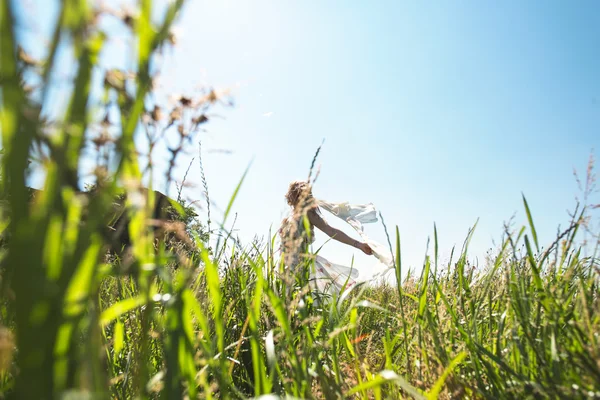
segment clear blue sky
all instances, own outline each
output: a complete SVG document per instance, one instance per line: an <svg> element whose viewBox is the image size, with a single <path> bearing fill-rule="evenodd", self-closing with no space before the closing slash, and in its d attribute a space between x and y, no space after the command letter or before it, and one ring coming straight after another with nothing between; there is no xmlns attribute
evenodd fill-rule
<svg viewBox="0 0 600 400"><path fill-rule="evenodd" d="M331 201L372 202L381 210L389 227L400 226L405 264L420 268L427 240L437 222L441 253L446 258L452 245L460 246L471 224L480 219L472 246L474 255L482 256L501 236L503 223L516 212L516 223L526 223L520 193L527 195L543 244L551 243L558 224L566 225L577 189L572 173L574 167L583 173L592 148L600 149L600 4L596 1L473 1L469 2L439 1L427 5L414 1L189 1L179 24L184 36L168 60L163 82L169 90L184 92L203 82L220 87L233 87L237 107L221 112L225 119L212 122L203 138L204 149L226 148L234 154L205 154L204 161L211 196L223 209L250 159L254 161L235 205L239 235L245 241L268 232L270 224L276 229L287 208L283 198L289 180L306 177L315 148L325 139L319 162L321 171L314 195ZM334 262L349 262L353 249L330 242L322 252ZM385 242L382 227L368 226L368 235ZM201 180L196 166L188 178L197 185ZM188 189L189 197L201 198L201 189ZM190 159L181 159L181 178ZM356 253L358 263L370 261Z"/></svg>

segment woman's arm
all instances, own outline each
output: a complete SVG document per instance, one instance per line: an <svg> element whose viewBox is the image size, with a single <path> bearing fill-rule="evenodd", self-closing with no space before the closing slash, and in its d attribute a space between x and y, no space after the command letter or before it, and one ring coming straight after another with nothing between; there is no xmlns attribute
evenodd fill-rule
<svg viewBox="0 0 600 400"><path fill-rule="evenodd" d="M351 246L361 250L368 255L372 255L372 250L367 244L354 239L350 237L343 232L331 226L314 210L310 210L307 214L310 223L326 234L330 237L340 242Z"/></svg>

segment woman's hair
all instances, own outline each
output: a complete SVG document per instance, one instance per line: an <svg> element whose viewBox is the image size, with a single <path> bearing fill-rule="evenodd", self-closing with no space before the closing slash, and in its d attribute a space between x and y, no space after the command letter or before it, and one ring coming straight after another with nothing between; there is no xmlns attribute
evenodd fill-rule
<svg viewBox="0 0 600 400"><path fill-rule="evenodd" d="M309 182L296 180L290 183L285 197L289 205L294 208L299 205L300 201L309 208L312 208L312 204L313 200L312 191Z"/></svg>

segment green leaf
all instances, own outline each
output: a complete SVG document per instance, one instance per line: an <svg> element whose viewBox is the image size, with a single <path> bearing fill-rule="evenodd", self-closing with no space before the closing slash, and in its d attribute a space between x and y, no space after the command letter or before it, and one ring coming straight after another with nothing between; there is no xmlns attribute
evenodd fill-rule
<svg viewBox="0 0 600 400"><path fill-rule="evenodd" d="M543 284L538 266L531 248L529 240L527 235L525 235L524 238L526 246L527 251L528 259L532 268L534 281L537 290L541 292L544 289Z"/></svg>
<svg viewBox="0 0 600 400"><path fill-rule="evenodd" d="M85 253L73 275L66 292L64 313L68 316L80 315L85 310L86 306L85 302L89 298L91 286L98 260L99 253L102 246L101 240L97 237L95 237Z"/></svg>
<svg viewBox="0 0 600 400"><path fill-rule="evenodd" d="M439 253L438 252L438 240L437 227L435 223L434 224L434 266L435 264L434 271L434 277L437 278L438 260Z"/></svg>
<svg viewBox="0 0 600 400"><path fill-rule="evenodd" d="M123 315L139 307L140 307L146 303L145 296L140 295L133 297L122 300L114 304L102 312L100 316L100 322L102 325L106 325Z"/></svg>
<svg viewBox="0 0 600 400"><path fill-rule="evenodd" d="M185 216L186 212L183 206L177 201L173 199L169 198L167 198L170 204L175 210L179 215L181 217Z"/></svg>
<svg viewBox="0 0 600 400"><path fill-rule="evenodd" d="M1 6L0 23L0 80L2 87L0 94L2 96L1 118L2 145L8 156L2 157L7 160L12 151L12 141L17 132L19 121L21 102L24 100L17 73L16 46L13 31L14 11L11 6L13 2L7 1L3 1Z"/></svg>
<svg viewBox="0 0 600 400"><path fill-rule="evenodd" d="M421 286L421 292L419 300L419 310L418 312L419 318L422 318L426 308L427 302L427 291L429 278L430 266L430 260L428 256L426 259L425 267L422 279Z"/></svg>
<svg viewBox="0 0 600 400"><path fill-rule="evenodd" d="M287 337L292 337L293 335L291 330L289 318L284 304L281 298L272 290L268 287L267 292L271 306L273 309L275 316L283 329L284 332Z"/></svg>
<svg viewBox="0 0 600 400"><path fill-rule="evenodd" d="M446 380L456 367L465 359L467 355L467 351L462 351L454 358L446 368L442 374L438 379L427 395L427 399L432 400L437 399L442 390Z"/></svg>
<svg viewBox="0 0 600 400"><path fill-rule="evenodd" d="M242 184L243 183L251 165L251 162L246 169L243 175L235 189L233 194L231 197L225 212L224 215L222 225L225 225L225 223L233 205L235 200L236 199Z"/></svg>
<svg viewBox="0 0 600 400"><path fill-rule="evenodd" d="M145 65L148 61L151 53L153 41L153 33L151 23L152 0L141 0L141 12L140 16L137 20L137 26L136 26L138 42L138 61L140 65Z"/></svg>
<svg viewBox="0 0 600 400"><path fill-rule="evenodd" d="M539 254L539 246L538 242L537 233L534 225L532 216L526 199L524 195L522 193L522 197L527 216L529 224L537 251Z"/></svg>
<svg viewBox="0 0 600 400"><path fill-rule="evenodd" d="M377 388L387 383L394 383L409 394L415 399L420 400L424 400L425 398L422 393L418 389L411 385L405 379L394 372L389 370L384 370L378 374L375 378L358 385L349 390L345 395L346 399L357 393L366 393L367 390Z"/></svg>
<svg viewBox="0 0 600 400"><path fill-rule="evenodd" d="M206 338L210 338L211 333L207 318L203 312L197 298L196 298L191 290L187 289L181 294L185 307L190 310L197 319L197 322L199 326ZM209 340L202 340L201 343L206 353L211 356L214 354L214 349L212 349L208 341Z"/></svg>
<svg viewBox="0 0 600 400"><path fill-rule="evenodd" d="M46 262L47 277L51 280L56 282L59 278L61 273L63 257L62 248L62 218L57 215L51 216L48 224L44 249L44 258Z"/></svg>
<svg viewBox="0 0 600 400"><path fill-rule="evenodd" d="M119 355L124 347L124 337L125 339L124 327L123 323L121 321L117 321L114 328L113 339L113 346L115 357Z"/></svg>

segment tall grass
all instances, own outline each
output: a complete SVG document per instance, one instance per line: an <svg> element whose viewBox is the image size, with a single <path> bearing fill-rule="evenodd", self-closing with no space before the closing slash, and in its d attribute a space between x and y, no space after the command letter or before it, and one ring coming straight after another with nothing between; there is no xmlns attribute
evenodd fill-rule
<svg viewBox="0 0 600 400"><path fill-rule="evenodd" d="M195 252L170 246L153 232L154 192L142 190L142 178L153 171L151 152L148 165L141 166L134 144L134 136L146 133L151 149L167 136L176 139L166 177L171 181L176 160L208 118L207 110L222 100L212 89L193 97L181 97L171 109L154 102L152 81L156 54L169 42L171 27L184 2L171 2L161 21L152 21L152 1L140 1L140 12L131 14L92 9L86 1L71 0L60 3L61 11L49 52L41 63L21 52L15 33L18 21L12 2L3 2L0 16L1 44L2 213L1 226L3 230L0 353L0 388L6 397L22 399L71 398L247 398L270 394L300 398L582 398L600 396L600 333L599 267L596 255L583 256L577 238L583 226L589 229L587 208L575 213L570 225L543 251L526 198L522 198L529 225L513 232L508 226L497 254L482 269L469 265L468 248L473 229L460 252L444 269L439 260L437 231L434 227L433 254L426 257L420 277L402 274L401 240L397 226L391 242L395 255L397 285L362 286L325 302L302 281L290 280L272 237L266 244L255 242L243 247L228 235L225 223L243 179L235 190L221 224L218 246L210 250L201 224L187 230L194 242ZM135 43L136 71L103 70L97 59L109 39L98 23L99 19L120 17ZM67 111L49 121L42 117L48 88L53 84L59 46L71 46L78 67ZM131 246L117 257L106 257L105 216L117 196L124 196ZM92 197L80 191L82 150L91 140L98 155ZM36 154L45 173L43 192L28 202L29 159ZM93 74L104 74L101 106L97 102ZM37 76L38 88L29 92L26 84L31 74ZM185 206L172 202L189 226ZM104 128L109 122L118 133L109 135ZM108 111L120 117L112 123Z"/></svg>

